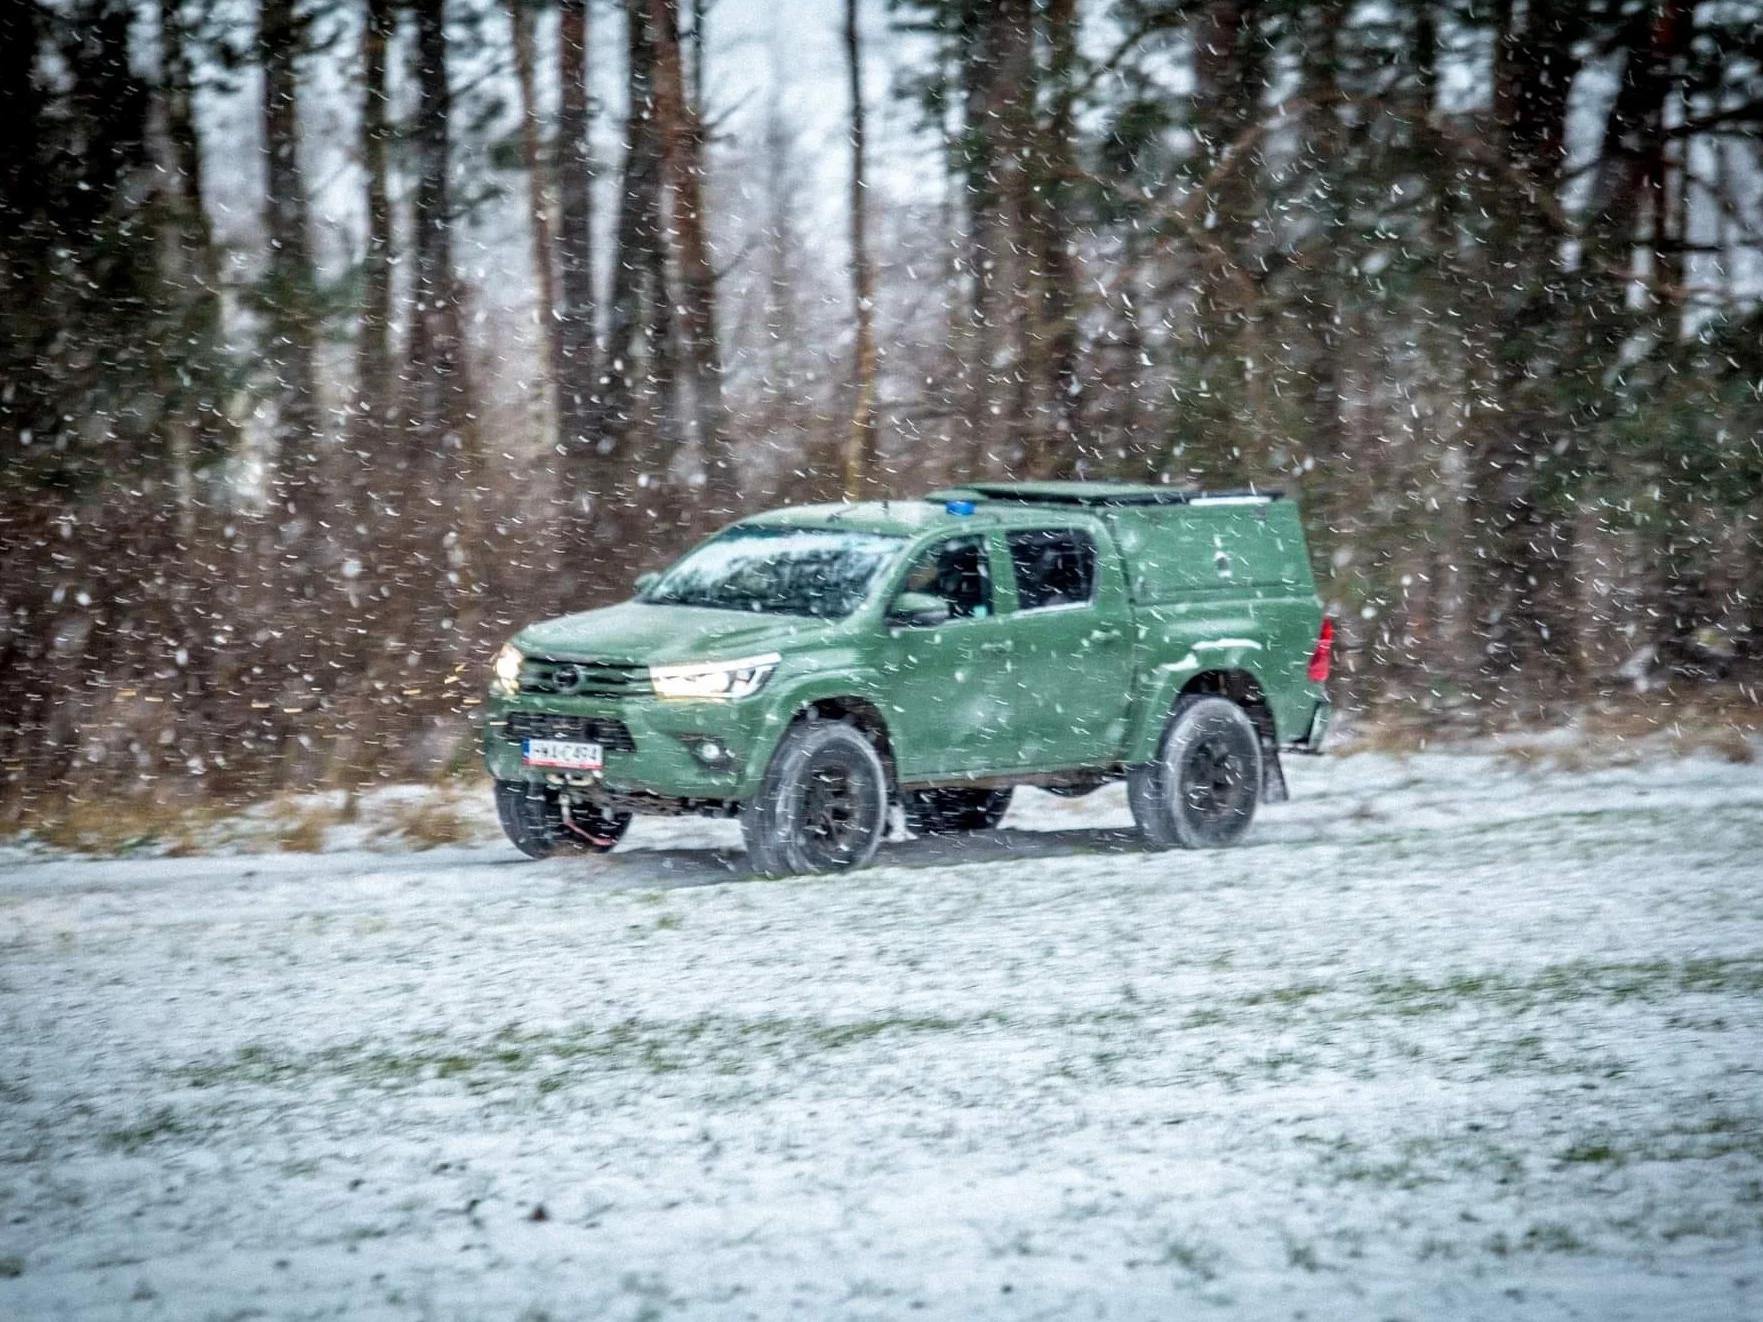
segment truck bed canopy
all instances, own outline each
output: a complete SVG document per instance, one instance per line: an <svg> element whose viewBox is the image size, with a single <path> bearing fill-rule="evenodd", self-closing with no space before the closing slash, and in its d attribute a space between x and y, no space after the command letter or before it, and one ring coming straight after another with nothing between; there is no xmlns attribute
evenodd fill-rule
<svg viewBox="0 0 1763 1322"><path fill-rule="evenodd" d="M1211 492L1190 488L1177 488L1128 483L1077 481L1040 481L1008 483L974 483L927 493L926 500L941 503L953 500L985 500L1031 504L1102 507L1189 505L1217 502L1247 503L1271 502L1282 498L1283 491L1247 489Z"/></svg>

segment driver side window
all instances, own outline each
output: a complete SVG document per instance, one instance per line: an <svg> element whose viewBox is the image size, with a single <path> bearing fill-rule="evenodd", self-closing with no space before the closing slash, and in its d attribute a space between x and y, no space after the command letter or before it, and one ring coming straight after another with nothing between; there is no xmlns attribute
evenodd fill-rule
<svg viewBox="0 0 1763 1322"><path fill-rule="evenodd" d="M992 587L984 537L966 536L944 541L926 549L908 570L898 589L902 593L919 593L939 598L948 604L950 619L987 617L992 613Z"/></svg>

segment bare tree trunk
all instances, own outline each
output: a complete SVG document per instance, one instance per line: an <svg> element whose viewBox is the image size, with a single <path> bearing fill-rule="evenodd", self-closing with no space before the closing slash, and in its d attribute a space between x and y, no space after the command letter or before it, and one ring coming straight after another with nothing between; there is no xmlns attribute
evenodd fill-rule
<svg viewBox="0 0 1763 1322"><path fill-rule="evenodd" d="M317 340L316 287L309 232L309 209L300 159L297 61L305 41L305 23L292 0L262 0L258 12L258 53L263 71L261 122L266 160L264 222L270 251L263 298L265 330L264 361L275 376L278 499L283 503L283 541L297 574L304 577L310 548L307 543L317 524L319 412L316 375Z"/></svg>
<svg viewBox="0 0 1763 1322"><path fill-rule="evenodd" d="M664 303L665 290L650 290L649 277L655 266L651 255L660 245L660 164L655 132L654 78L654 46L649 34L648 0L627 0L627 112L619 213L614 239L605 354L607 380L601 404L600 443L610 457L627 444L635 421L633 411L638 360L646 318L646 295Z"/></svg>
<svg viewBox="0 0 1763 1322"><path fill-rule="evenodd" d="M723 395L722 369L715 317L716 278L707 247L703 209L703 130L685 96L679 38L677 0L650 0L656 53L656 113L679 278L681 340L691 391L693 429L705 472L705 503L711 513L726 517L734 512L739 485L728 440Z"/></svg>
<svg viewBox="0 0 1763 1322"><path fill-rule="evenodd" d="M874 277L868 250L865 160L866 132L857 0L846 0L844 33L851 111L850 245L853 310L856 330L853 379L855 401L844 462L844 495L854 501L880 482L876 467L875 387L876 361L873 323Z"/></svg>
<svg viewBox="0 0 1763 1322"><path fill-rule="evenodd" d="M965 410L971 430L965 475L978 475L996 467L1003 430L1003 405L997 372L1006 297L997 258L1008 239L1001 223L994 169L996 147L992 122L997 76L992 27L983 5L964 10L959 65L962 128L954 146L966 219L965 265L971 291L969 306L970 351L968 393Z"/></svg>
<svg viewBox="0 0 1763 1322"><path fill-rule="evenodd" d="M411 440L433 472L458 472L468 451L470 397L457 275L453 265L451 235L453 221L450 180L451 101L443 0L416 0L415 78L419 88L416 118L411 134L416 176L413 211L414 309L410 335L408 385L412 393Z"/></svg>
<svg viewBox="0 0 1763 1322"><path fill-rule="evenodd" d="M416 172L413 213L414 309L409 338L409 457L416 479L402 495L407 506L431 491L445 491L452 517L424 554L446 566L435 610L446 610L449 595L469 596L473 587L469 554L476 541L475 480L479 449L463 327L460 286L452 259L451 142L452 104L443 0L415 0L417 109L412 134ZM444 632L437 626L427 636L440 639Z"/></svg>
<svg viewBox="0 0 1763 1322"><path fill-rule="evenodd" d="M361 113L360 150L365 183L366 243L362 261L363 298L355 355L355 402L349 429L356 486L365 482L375 463L385 458L385 442L396 399L396 383L390 340L392 305L393 240L386 153L388 138L387 46L395 24L393 0L367 0L362 40L363 96ZM357 491L357 513L366 513Z"/></svg>
<svg viewBox="0 0 1763 1322"><path fill-rule="evenodd" d="M1531 0L1521 11L1509 0L1498 4L1493 84L1497 140L1513 178L1522 181L1524 193L1508 213L1496 214L1483 252L1493 301L1486 309L1493 353L1489 386L1500 407L1475 455L1473 511L1480 545L1472 601L1484 642L1483 669L1493 679L1523 669L1537 694L1571 692L1571 642L1562 603L1569 593L1564 581L1571 571L1572 526L1546 506L1543 476L1554 438L1548 434L1554 376L1533 371L1538 338L1558 331L1560 318L1551 311L1550 284L1559 276L1558 235L1542 214L1559 199L1571 86L1580 64L1577 48L1588 18L1583 9L1564 0Z"/></svg>
<svg viewBox="0 0 1763 1322"><path fill-rule="evenodd" d="M627 564L635 542L633 518L639 493L656 487L678 444L667 256L661 218L661 149L657 131L656 54L649 0L627 0L627 109L619 208L614 238L601 389L593 403L592 444L585 455L582 505L598 556L614 563L600 566L603 575Z"/></svg>
<svg viewBox="0 0 1763 1322"><path fill-rule="evenodd" d="M1625 60L1616 96L1610 108L1587 209L1595 239L1616 266L1623 267L1641 238L1643 217L1650 223L1652 275L1670 266L1675 255L1664 250L1668 234L1666 196L1667 157L1666 108L1674 88L1674 64L1687 48L1693 29L1688 0L1661 0L1656 10L1650 5L1628 17L1623 36Z"/></svg>
<svg viewBox="0 0 1763 1322"><path fill-rule="evenodd" d="M201 147L194 113L192 67L186 40L187 23L180 0L159 0L162 69L160 90L170 169L165 188L168 218L163 234L168 251L162 260L166 281L178 304L173 342L163 349L170 371L163 387L179 542L188 549L195 534L195 469L203 443L222 444L231 439L225 407L211 371L222 350L218 258L205 205Z"/></svg>
<svg viewBox="0 0 1763 1322"><path fill-rule="evenodd" d="M188 249L190 271L210 296L218 293L218 260L213 241L212 229L204 205L203 165L193 105L193 75L186 41L187 23L180 0L159 0L166 129L178 181L178 223Z"/></svg>
<svg viewBox="0 0 1763 1322"><path fill-rule="evenodd" d="M535 58L532 13L526 0L508 0L515 70L520 102L521 141L523 165L527 178L532 263L535 283L540 360L555 380L554 316L557 305L553 260L553 248L546 171L541 152L539 115L535 85Z"/></svg>
<svg viewBox="0 0 1763 1322"><path fill-rule="evenodd" d="M690 0L691 17L689 66L690 78L685 93L688 106L695 120L701 125L704 121L707 97L705 59L707 43L707 23L712 0Z"/></svg>
<svg viewBox="0 0 1763 1322"><path fill-rule="evenodd" d="M1693 6L1686 0L1657 0L1629 14L1621 32L1624 62L1617 91L1606 117L1601 150L1587 206L1587 251L1609 271L1627 274L1639 262L1641 278L1648 282L1641 305L1661 346L1682 334L1684 307L1679 297L1686 268L1681 247L1688 233L1675 223L1671 185L1674 172L1682 192L1685 172L1671 166L1667 114L1683 75L1679 66L1693 36ZM1688 511L1665 524L1674 531L1651 544L1646 587L1649 608L1638 615L1656 620L1649 641L1665 652L1696 628L1704 565L1673 551L1681 542ZM1607 315L1588 317L1581 308L1575 333L1589 338L1604 336L1612 342L1634 332L1631 322Z"/></svg>
<svg viewBox="0 0 1763 1322"><path fill-rule="evenodd" d="M1308 388L1304 411L1305 435L1301 445L1314 466L1303 495L1314 526L1321 532L1319 556L1330 557L1338 547L1351 548L1358 530L1355 520L1363 505L1349 500L1346 489L1353 465L1342 410L1346 371L1343 348L1348 302L1332 265L1314 274L1314 294L1304 304L1309 342ZM1304 30L1299 65L1299 92L1308 101L1302 113L1307 153L1315 163L1315 176L1300 199L1331 246L1344 241L1347 221L1339 191L1327 181L1345 170L1349 133L1342 117L1344 98L1339 78L1341 65L1340 34L1345 15L1340 5L1314 5Z"/></svg>
<svg viewBox="0 0 1763 1322"><path fill-rule="evenodd" d="M1033 158L1040 146L1038 128L1037 5L1031 0L993 0L989 20L992 82L988 110L988 127L995 135L992 169L996 178L999 240L992 255L998 273L997 288L1004 302L1004 340L994 364L997 402L1002 405L1003 456L1011 473L1034 472L1046 447L1048 360L1042 330L1041 288L1034 266L1043 249L1039 239L1040 205L1034 190Z"/></svg>
<svg viewBox="0 0 1763 1322"><path fill-rule="evenodd" d="M1082 379L1078 369L1071 180L1075 171L1074 76L1078 44L1078 18L1075 0L1047 0L1046 18L1049 55L1048 80L1051 97L1049 119L1042 135L1041 169L1036 200L1041 318L1034 335L1046 345L1046 393L1050 404L1048 424L1042 431L1043 443L1030 469L1035 476L1066 477L1079 475L1085 439L1081 427Z"/></svg>
<svg viewBox="0 0 1763 1322"><path fill-rule="evenodd" d="M1014 471L1039 448L1031 432L1042 412L1043 350L1036 333L1040 317L1031 275L1041 253L1036 238L1037 207L1030 166L1037 149L1037 11L1033 0L997 0L963 9L958 33L962 130L956 146L957 171L964 184L968 218L967 264L972 284L972 469Z"/></svg>
<svg viewBox="0 0 1763 1322"><path fill-rule="evenodd" d="M1262 0L1210 0L1196 23L1193 36L1195 92L1194 124L1202 146L1199 164L1209 182L1206 227L1212 237L1203 257L1201 317L1216 328L1212 372L1229 383L1229 416L1223 433L1212 438L1209 456L1213 472L1235 485L1245 470L1264 469L1268 450L1266 424L1270 417L1270 355L1261 342L1261 291L1254 277L1263 250L1255 222L1259 196L1253 164L1256 154L1243 148L1253 131L1266 78L1261 34Z"/></svg>
<svg viewBox="0 0 1763 1322"><path fill-rule="evenodd" d="M394 237L386 151L393 131L388 121L388 49L397 25L396 0L365 0L361 45L362 89L359 140L366 232L361 264L362 296L357 326L352 405L348 417L343 465L347 474L340 520L347 551L339 567L345 607L337 660L362 674L374 673L379 652L366 641L383 636L387 614L401 611L409 604L402 594L395 602L379 597L377 589L397 580L408 567L406 546L387 527L388 510L409 521L413 513L408 495L409 457L396 432L402 399L392 345ZM383 708L366 701L353 708L340 703L336 714L344 733L332 750L331 772L349 780L369 775L366 754L382 736Z"/></svg>
<svg viewBox="0 0 1763 1322"><path fill-rule="evenodd" d="M596 403L603 390L595 339L597 321L593 261L593 164L591 154L591 105L588 86L590 23L589 0L563 0L559 10L558 57L560 83L557 164L560 209L557 248L560 277L555 325L551 344L558 403L558 431L568 457L572 485L582 486L582 467L593 462L582 452L595 441Z"/></svg>

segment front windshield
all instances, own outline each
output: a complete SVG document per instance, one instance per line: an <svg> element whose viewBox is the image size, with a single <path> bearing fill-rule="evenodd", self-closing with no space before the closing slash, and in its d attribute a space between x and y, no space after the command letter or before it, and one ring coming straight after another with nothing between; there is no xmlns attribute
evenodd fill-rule
<svg viewBox="0 0 1763 1322"><path fill-rule="evenodd" d="M881 568L901 549L905 537L840 530L738 525L702 546L674 565L640 599L647 603L829 618L848 616L863 601Z"/></svg>

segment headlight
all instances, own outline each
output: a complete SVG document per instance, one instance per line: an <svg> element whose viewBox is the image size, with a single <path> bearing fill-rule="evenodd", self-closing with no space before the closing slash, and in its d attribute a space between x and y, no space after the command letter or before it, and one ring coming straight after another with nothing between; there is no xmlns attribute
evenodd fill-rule
<svg viewBox="0 0 1763 1322"><path fill-rule="evenodd" d="M511 644L504 644L497 654L492 664L493 678L493 689L505 695L513 695L518 692L521 669L524 658L522 653Z"/></svg>
<svg viewBox="0 0 1763 1322"><path fill-rule="evenodd" d="M780 660L778 653L725 661L665 666L651 666L649 672L654 691L662 698L727 700L747 697L763 686Z"/></svg>

